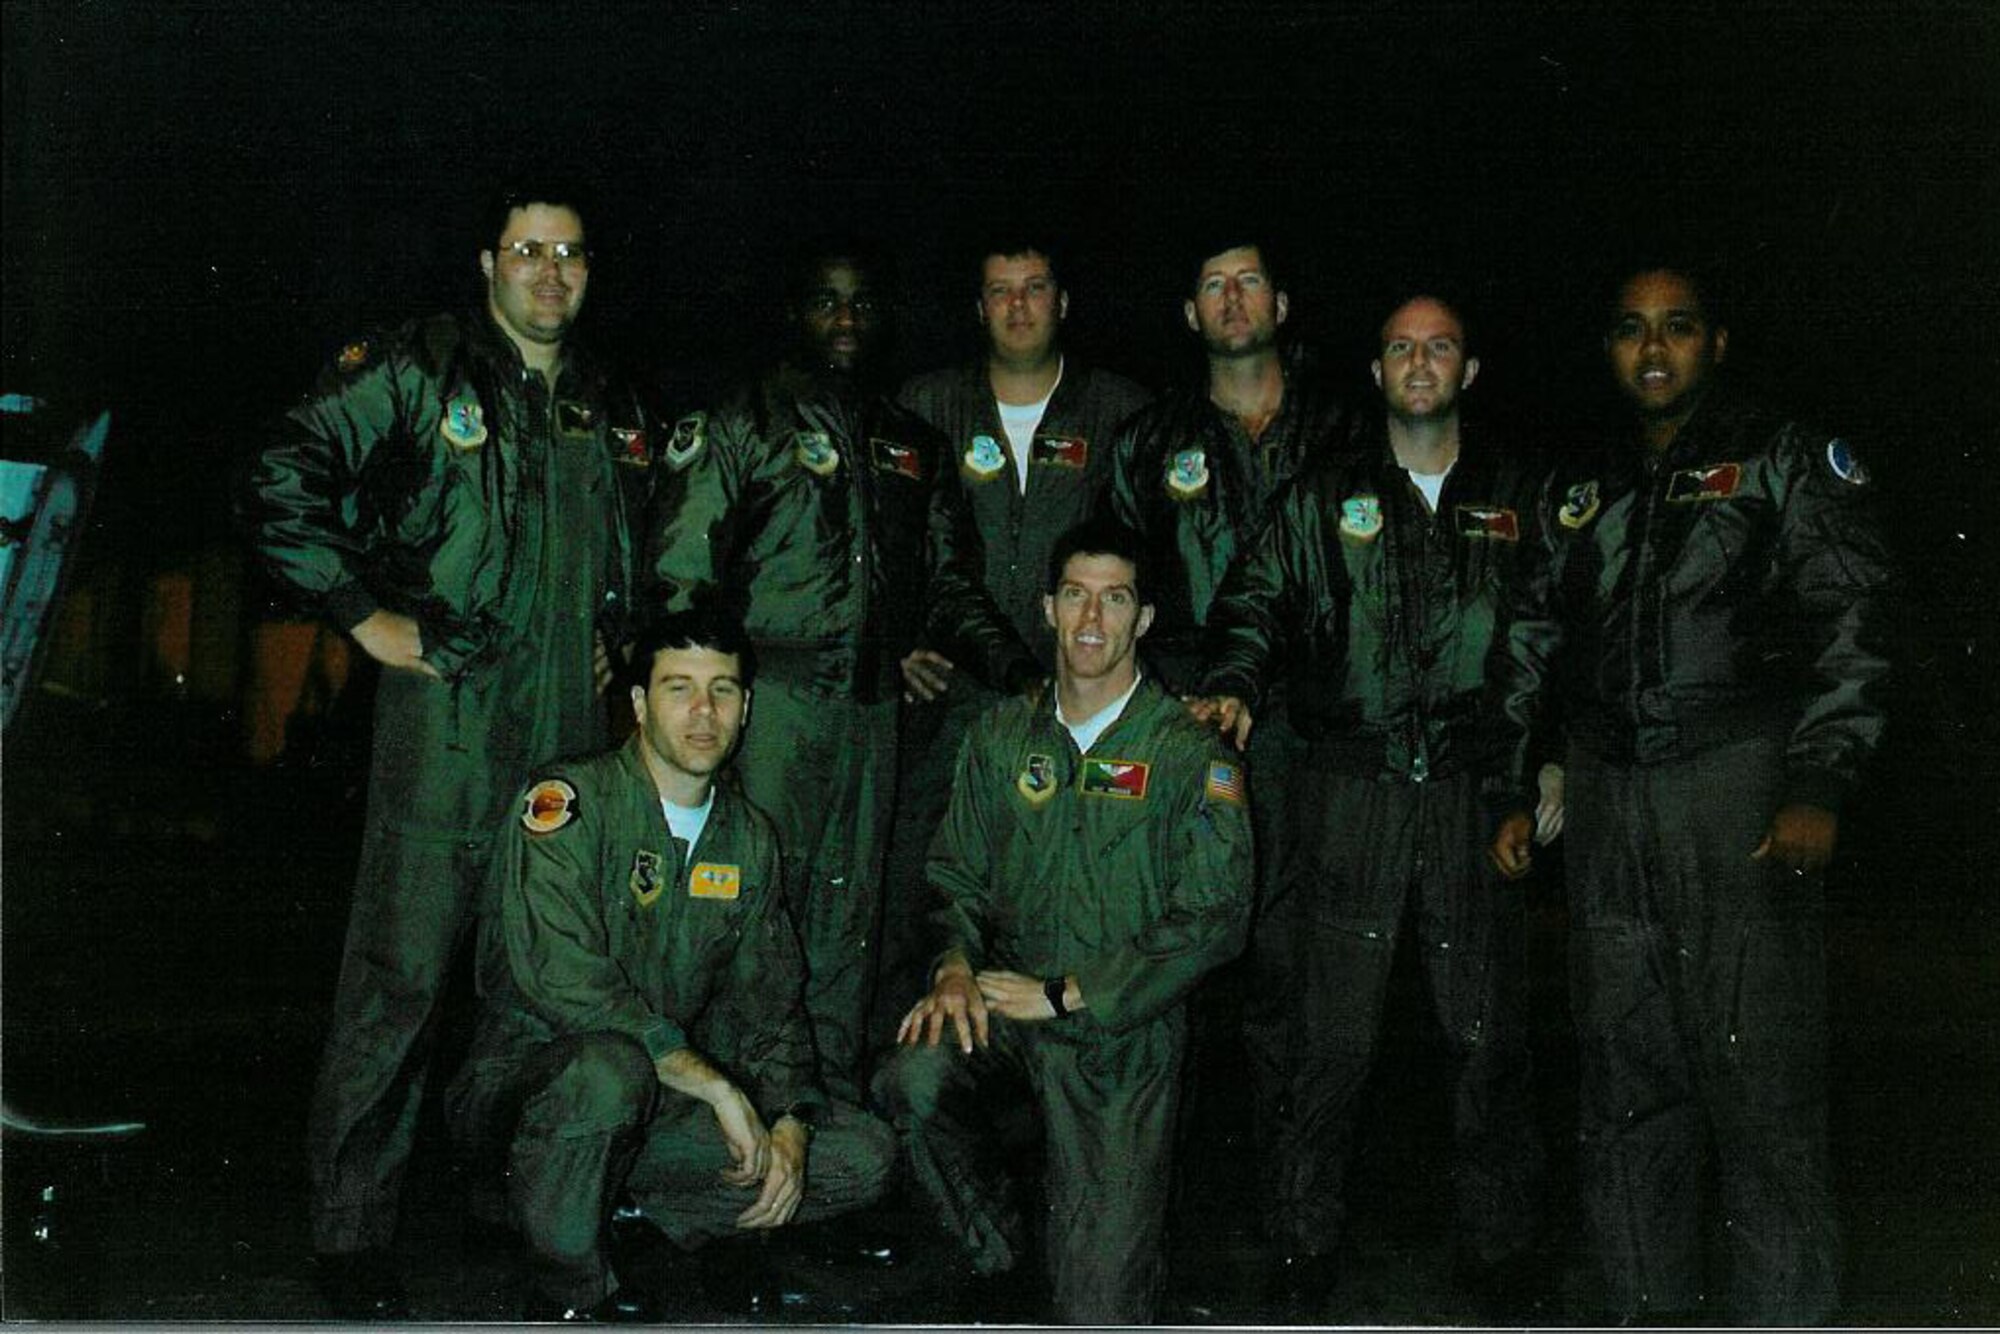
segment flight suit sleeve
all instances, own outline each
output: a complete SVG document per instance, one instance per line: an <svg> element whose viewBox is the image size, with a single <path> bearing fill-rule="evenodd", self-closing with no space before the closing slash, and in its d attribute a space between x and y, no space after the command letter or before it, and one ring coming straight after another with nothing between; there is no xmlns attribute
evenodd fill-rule
<svg viewBox="0 0 2000 1334"><path fill-rule="evenodd" d="M586 802L566 823L548 833L532 833L515 820L506 827L495 850L494 866L502 942L511 979L527 1006L562 1035L606 1031L622 1034L640 1042L653 1060L690 1045L681 1023L655 1011L611 954L599 897L601 849L599 802ZM544 785L539 783L523 793L523 801Z"/></svg>
<svg viewBox="0 0 2000 1334"><path fill-rule="evenodd" d="M1250 704L1254 716L1270 683L1271 663L1282 655L1287 627L1303 624L1307 610L1297 605L1306 574L1294 556L1302 549L1300 489L1293 483L1281 494L1273 516L1252 547L1233 563L1210 610L1204 642L1204 664L1198 695L1233 696Z"/></svg>
<svg viewBox="0 0 2000 1334"><path fill-rule="evenodd" d="M1487 684L1482 711L1482 793L1489 810L1496 816L1535 810L1538 799L1536 780L1540 757L1556 758L1546 734L1553 716L1554 665L1565 635L1556 603L1559 581L1554 516L1556 485L1553 476L1540 487L1530 539L1521 550L1515 574L1502 591L1494 637L1487 659Z"/></svg>
<svg viewBox="0 0 2000 1334"><path fill-rule="evenodd" d="M983 723L972 728L960 744L949 805L933 841L926 867L926 879L942 900L930 915L941 958L954 951L962 954L976 969L986 962L989 951L988 924L992 919L991 873L996 851L992 845L993 805L998 790L987 755L994 743L989 730Z"/></svg>
<svg viewBox="0 0 2000 1334"><path fill-rule="evenodd" d="M1181 1002L1207 972L1239 954L1245 946L1252 899L1253 873L1251 833L1241 764L1210 737L1201 744L1176 748L1176 762L1182 769L1172 787L1164 837L1155 851L1164 885L1163 911L1126 945L1099 953L1074 969L1090 1021L1116 1033L1154 1020Z"/></svg>
<svg viewBox="0 0 2000 1334"><path fill-rule="evenodd" d="M364 504L364 479L382 447L405 429L400 356L389 352L348 371L329 366L311 393L281 419L239 475L236 514L264 570L305 604L343 630L352 630L379 607L364 578L372 518Z"/></svg>
<svg viewBox="0 0 2000 1334"><path fill-rule="evenodd" d="M1805 802L1835 811L1860 779L1861 766L1877 746L1886 724L1886 689L1891 666L1885 648L1894 567L1876 515L1875 493L1862 460L1844 440L1818 441L1809 436L1788 443L1790 493L1780 511L1775 577L1790 594L1811 652L1805 706L1789 740L1782 802Z"/></svg>
<svg viewBox="0 0 2000 1334"><path fill-rule="evenodd" d="M728 1039L704 1040L715 1055L728 1050L732 1073L740 1077L754 1104L774 1116L794 1106L823 1103L815 1081L813 1050L803 997L804 961L798 934L784 901L782 871L774 833L763 838L761 885L768 887L739 937L723 991L709 1008L737 1031Z"/></svg>
<svg viewBox="0 0 2000 1334"><path fill-rule="evenodd" d="M749 411L726 410L693 413L678 420L661 457L665 472L658 480L646 524L645 562L649 584L644 603L657 610L680 612L713 598L734 555L750 469L761 442Z"/></svg>
<svg viewBox="0 0 2000 1334"><path fill-rule="evenodd" d="M984 550L959 473L946 453L940 464L927 511L927 551L930 563L927 624L931 641L944 646L946 655L995 690L1013 693L1041 674L1038 664L1010 621L1002 614L984 584Z"/></svg>

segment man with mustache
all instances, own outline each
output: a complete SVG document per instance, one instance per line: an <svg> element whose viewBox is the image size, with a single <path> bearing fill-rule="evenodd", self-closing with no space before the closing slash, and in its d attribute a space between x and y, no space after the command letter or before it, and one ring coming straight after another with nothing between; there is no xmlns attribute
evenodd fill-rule
<svg viewBox="0 0 2000 1334"><path fill-rule="evenodd" d="M415 322L386 338L348 343L312 393L289 412L251 463L238 514L267 573L380 662L367 826L328 1042L312 1100L308 1129L313 1237L321 1286L343 1318L396 1318L409 1312L389 1253L451 960L484 879L491 833L530 766L604 744L605 643L617 641L635 586L632 535L655 473L647 420L632 392L576 346L570 332L583 306L592 268L583 215L571 192L547 189L504 193L479 236L480 309Z"/></svg>
<svg viewBox="0 0 2000 1334"><path fill-rule="evenodd" d="M1866 466L1853 446L1751 401L1718 378L1731 340L1704 284L1686 267L1633 270L1617 288L1604 345L1616 387L1633 411L1633 429L1618 451L1565 464L1543 491L1540 537L1496 645L1488 713L1496 722L1494 801L1505 814L1490 850L1502 873L1525 872L1532 842L1532 768L1551 714L1559 713L1567 747L1566 871L1570 898L1572 1001L1582 1072L1579 1118L1582 1193L1609 1319L1645 1323L1701 1319L1710 1292L1725 1323L1812 1325L1835 1313L1841 1250L1827 1157L1823 874L1836 846L1839 812L1883 730L1888 669L1883 618L1894 585ZM1709 1231L1699 1203L1712 1177L1727 1273L1703 1277Z"/></svg>

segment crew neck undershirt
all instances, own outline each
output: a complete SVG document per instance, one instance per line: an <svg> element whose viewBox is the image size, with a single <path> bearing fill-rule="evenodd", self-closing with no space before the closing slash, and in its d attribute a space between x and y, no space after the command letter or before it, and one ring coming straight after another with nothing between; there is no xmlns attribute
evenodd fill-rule
<svg viewBox="0 0 2000 1334"><path fill-rule="evenodd" d="M1121 714L1136 692L1140 678L1136 673L1134 682L1124 695L1088 718L1073 724L1063 716L1059 695L1056 699L1054 706L1057 719L1071 735L1081 753L1087 753L1095 742Z"/></svg>
<svg viewBox="0 0 2000 1334"><path fill-rule="evenodd" d="M1025 494L1031 448L1034 436L1062 379L1064 363L1059 361L1058 374L1048 393L1036 402L1024 404L1008 404L995 400L1000 420L1011 447L1020 493Z"/></svg>

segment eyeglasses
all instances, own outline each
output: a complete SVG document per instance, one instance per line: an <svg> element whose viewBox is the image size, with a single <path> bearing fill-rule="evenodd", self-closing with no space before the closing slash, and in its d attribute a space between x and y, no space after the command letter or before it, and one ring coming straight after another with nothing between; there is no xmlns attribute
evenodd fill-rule
<svg viewBox="0 0 2000 1334"><path fill-rule="evenodd" d="M583 242L558 241L548 242L537 239L523 239L515 242L505 248L507 254L526 264L537 265L545 258L564 268L579 268L589 263L589 250Z"/></svg>

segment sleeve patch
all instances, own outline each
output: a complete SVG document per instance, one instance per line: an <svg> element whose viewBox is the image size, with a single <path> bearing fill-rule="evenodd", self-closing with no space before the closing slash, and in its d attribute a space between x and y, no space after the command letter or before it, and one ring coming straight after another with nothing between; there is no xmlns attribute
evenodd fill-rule
<svg viewBox="0 0 2000 1334"><path fill-rule="evenodd" d="M1829 467L1840 480L1856 486L1866 485L1870 479L1870 474L1864 463L1849 444L1843 438L1834 438L1826 445L1826 458Z"/></svg>
<svg viewBox="0 0 2000 1334"><path fill-rule="evenodd" d="M1246 803L1242 769L1238 765L1217 761L1208 764L1204 795L1211 801L1222 801L1241 806Z"/></svg>
<svg viewBox="0 0 2000 1334"><path fill-rule="evenodd" d="M549 779L536 784L524 797L520 817L522 825L530 834L543 835L554 833L567 825L576 817L577 790L561 779Z"/></svg>

